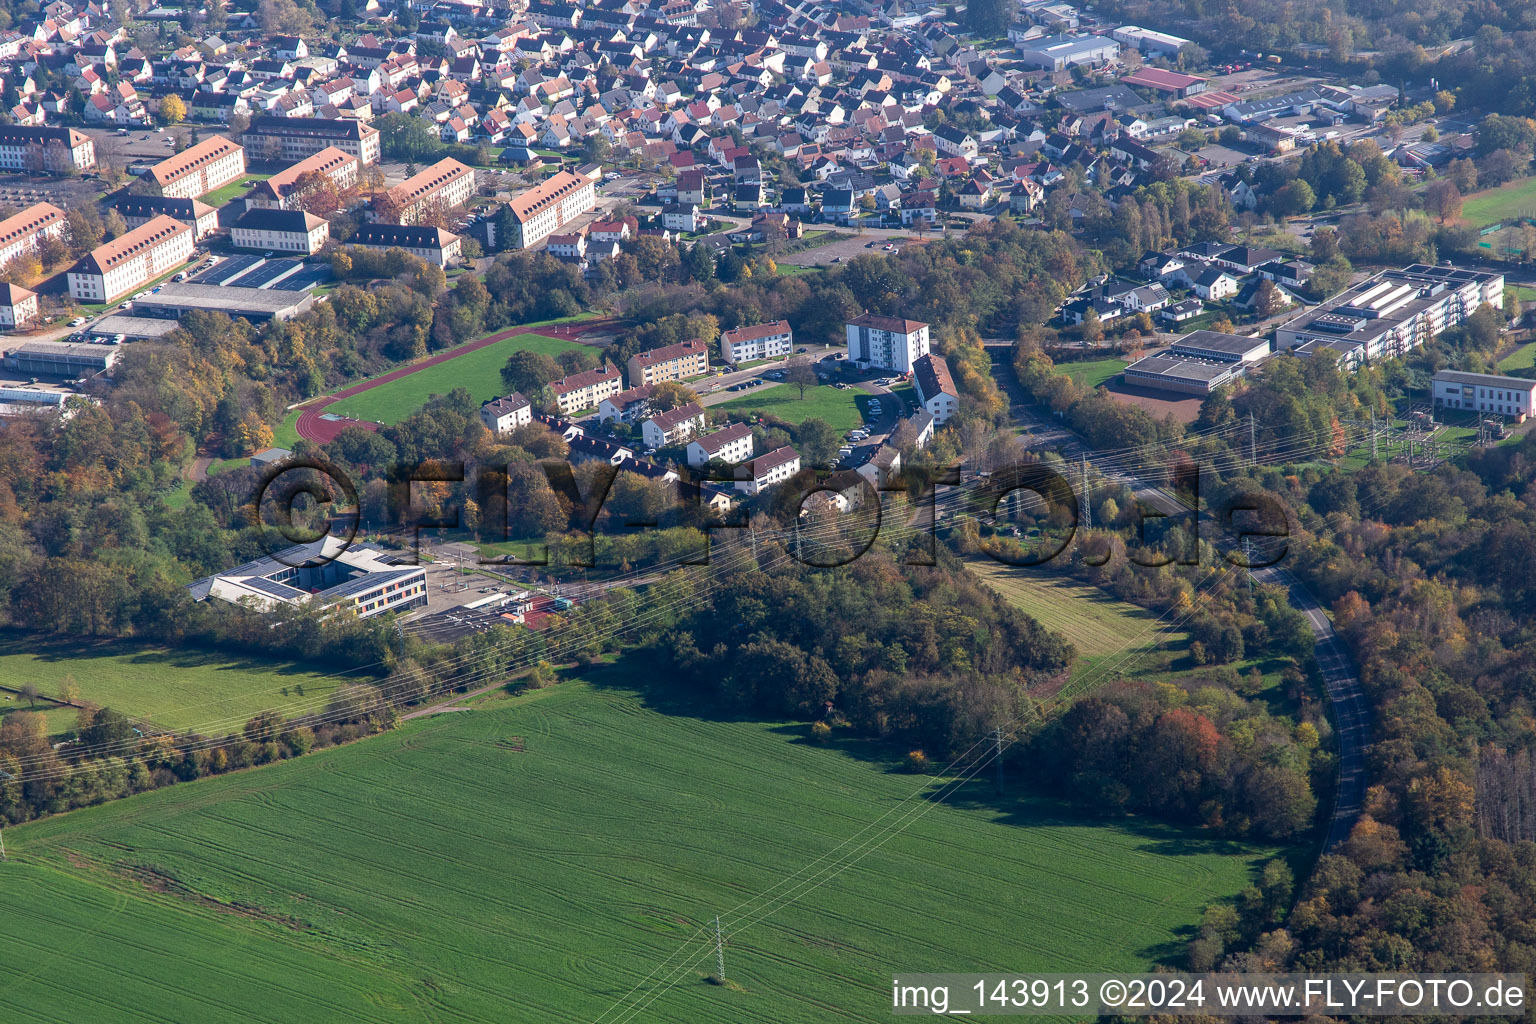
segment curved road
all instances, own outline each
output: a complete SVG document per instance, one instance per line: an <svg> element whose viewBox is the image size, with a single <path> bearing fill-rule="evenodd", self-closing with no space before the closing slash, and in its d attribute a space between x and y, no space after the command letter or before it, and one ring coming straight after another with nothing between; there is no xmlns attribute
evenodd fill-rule
<svg viewBox="0 0 1536 1024"><path fill-rule="evenodd" d="M1365 752L1370 743L1370 708L1351 656L1335 632L1324 608L1299 580L1278 566L1253 571L1256 581L1287 587L1290 605L1305 615L1314 636L1314 650L1332 711L1340 763L1336 784L1334 806L1322 851L1329 854L1348 837L1361 813L1365 784ZM1085 454L1091 459L1095 451L1062 424L1036 416L1012 373L1011 352L993 349L994 377L1010 398L1012 419L1033 429L1019 438L1024 445L1054 448L1069 460ZM1105 474L1127 484L1138 497L1169 516L1188 514L1190 510L1179 498L1128 475Z"/></svg>

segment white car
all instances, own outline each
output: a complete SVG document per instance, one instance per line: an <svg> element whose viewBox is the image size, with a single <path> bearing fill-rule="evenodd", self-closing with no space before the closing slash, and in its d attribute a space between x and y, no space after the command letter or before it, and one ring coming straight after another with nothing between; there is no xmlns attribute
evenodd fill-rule
<svg viewBox="0 0 1536 1024"><path fill-rule="evenodd" d="M87 318L83 317L77 317L68 322L70 327L78 327L83 325L87 322Z"/></svg>

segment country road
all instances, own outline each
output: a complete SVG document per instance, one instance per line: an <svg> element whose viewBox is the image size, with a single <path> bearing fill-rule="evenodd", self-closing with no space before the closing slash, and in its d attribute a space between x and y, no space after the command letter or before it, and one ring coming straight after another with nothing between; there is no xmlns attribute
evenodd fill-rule
<svg viewBox="0 0 1536 1024"><path fill-rule="evenodd" d="M1314 636L1314 650L1332 712L1340 759L1333 810L1322 852L1329 853L1347 839L1361 812L1365 783L1365 752L1370 743L1370 708L1350 654L1336 635L1324 608L1299 579L1277 566L1253 571L1255 581L1287 587L1290 605L1305 615ZM994 377L1010 400L1012 421L1030 428L1019 440L1029 447L1048 447L1070 460L1085 455L1091 460L1096 452L1063 424L1040 416L1029 405L1013 373L1010 356L1000 350L993 352ZM1191 511L1183 501L1163 489L1149 485L1129 473L1105 473L1106 477L1127 484L1138 498L1171 517L1186 515Z"/></svg>

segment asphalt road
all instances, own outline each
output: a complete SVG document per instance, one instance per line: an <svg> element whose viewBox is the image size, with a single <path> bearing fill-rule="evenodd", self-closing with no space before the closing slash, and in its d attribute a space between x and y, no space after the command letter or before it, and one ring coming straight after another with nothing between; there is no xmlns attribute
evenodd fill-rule
<svg viewBox="0 0 1536 1024"><path fill-rule="evenodd" d="M1347 839L1360 814L1365 786L1365 753L1370 743L1370 709L1350 654L1338 638L1323 607L1301 582L1279 566L1253 571L1255 581L1286 586L1291 605L1305 615L1314 637L1314 649L1332 711L1340 761L1333 808L1322 852L1328 853ZM1094 456L1094 450L1059 422L1038 415L1025 401L1006 355L994 356L994 375L1012 402L1011 419L1027 428L1019 437L1023 447L1056 450L1069 461L1081 455ZM1108 473L1108 477L1128 485L1140 500L1171 517L1187 515L1191 510L1180 499L1129 474Z"/></svg>

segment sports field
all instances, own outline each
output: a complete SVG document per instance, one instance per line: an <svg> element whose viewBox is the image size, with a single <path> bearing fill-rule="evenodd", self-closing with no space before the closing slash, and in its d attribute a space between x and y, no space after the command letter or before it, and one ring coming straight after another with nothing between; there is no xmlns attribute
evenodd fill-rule
<svg viewBox="0 0 1536 1024"><path fill-rule="evenodd" d="M1473 227L1482 227L1499 222L1506 218L1523 215L1536 216L1536 176L1516 180L1495 188L1472 193L1464 199L1461 217Z"/></svg>
<svg viewBox="0 0 1536 1024"><path fill-rule="evenodd" d="M1105 359L1056 363L1056 369L1069 377L1081 387L1090 389L1095 388L1123 371L1128 364L1125 360L1114 358Z"/></svg>
<svg viewBox="0 0 1536 1024"><path fill-rule="evenodd" d="M805 743L803 725L700 718L657 708L627 686L633 678L612 667L579 682L414 721L389 734L250 772L221 776L5 830L11 861L0 866L0 915L8 924L0 987L17 1019L135 1021L605 1021L814 1022L887 1019L890 973L910 969L1110 970L1140 968L1180 948L1175 937L1211 901L1237 894L1269 850L1134 821L1108 825L1084 820L1055 803L1013 798L994 805L990 782L935 802L938 780L895 773L860 743L828 750ZM712 985L715 915L725 931L728 986ZM631 1019L628 992L653 1001Z"/></svg>
<svg viewBox="0 0 1536 1024"><path fill-rule="evenodd" d="M827 384L807 388L802 401L798 388L785 384L763 385L747 394L712 407L739 413L756 413L773 416L797 424L811 418L822 419L839 431L849 431L862 423L860 410L872 396L856 390L841 390Z"/></svg>
<svg viewBox="0 0 1536 1024"><path fill-rule="evenodd" d="M208 733L236 732L255 712L297 702L313 702L334 690L340 682L321 671L285 662L220 653L93 640L55 640L43 637L8 635L0 638L0 679L13 688L32 682L43 695L60 696L66 676L73 677L82 700L118 710L172 731L203 726Z"/></svg>
<svg viewBox="0 0 1536 1024"><path fill-rule="evenodd" d="M1073 667L1073 683L1104 682L1121 675L1129 676L1167 671L1187 646L1187 634L1169 628L1153 613L1053 570L1049 567L1015 567L984 558L968 561L966 567L1026 613L1073 644L1081 658Z"/></svg>
<svg viewBox="0 0 1536 1024"><path fill-rule="evenodd" d="M391 425L397 423L417 410L434 394L446 394L456 387L467 388L478 403L505 393L499 372L513 352L529 350L554 356L561 352L582 347L578 343L556 339L541 334L523 333L447 360L336 402L327 408L328 413Z"/></svg>

